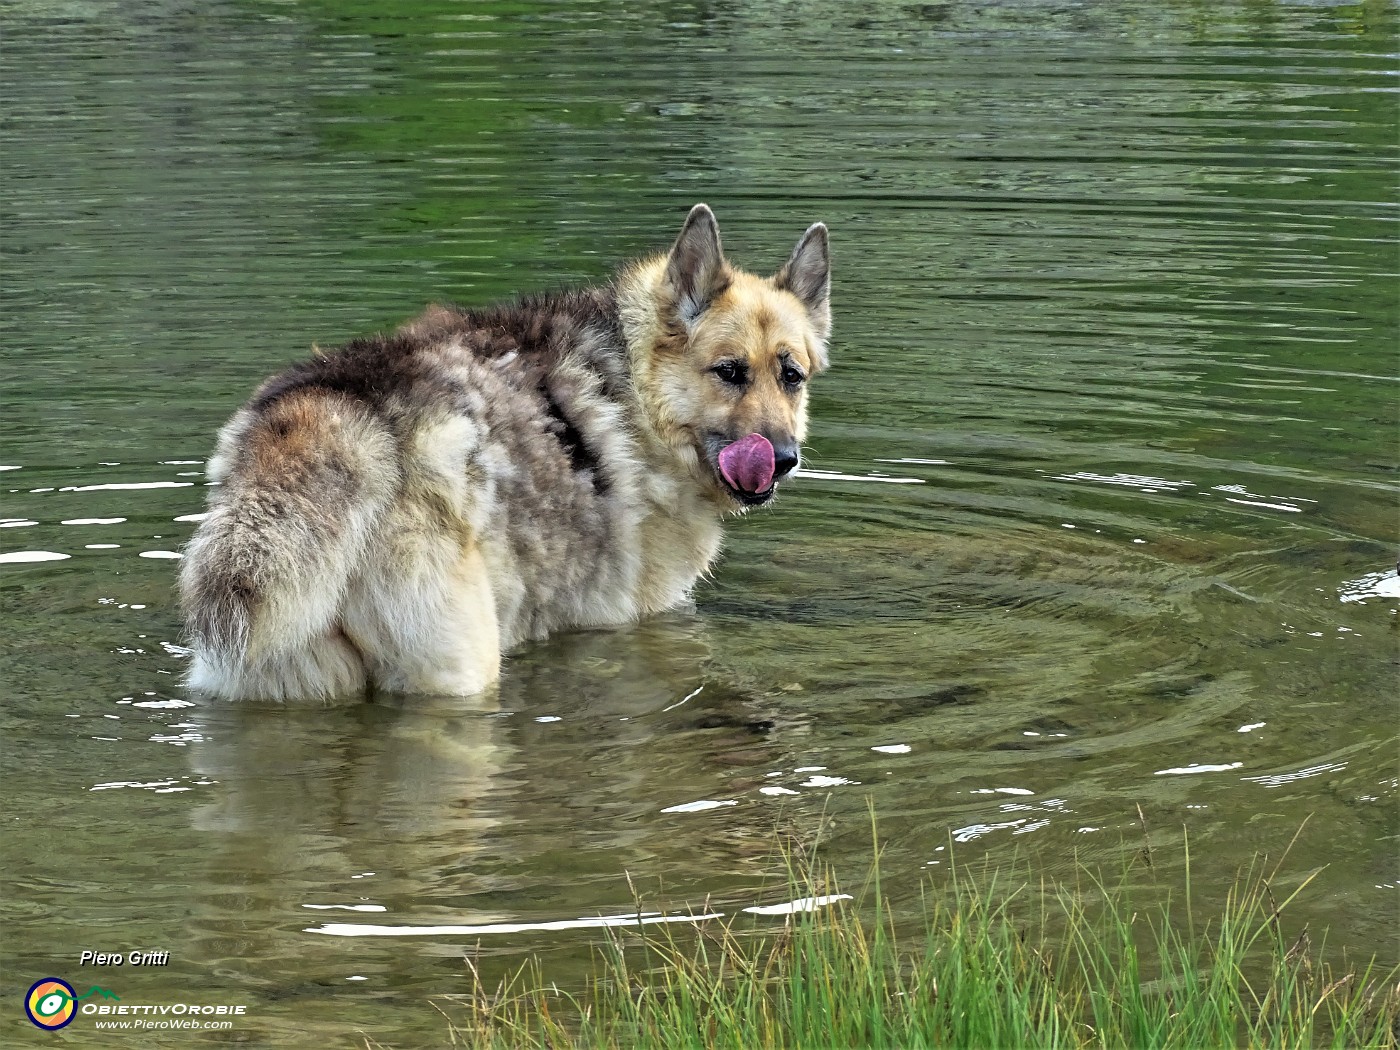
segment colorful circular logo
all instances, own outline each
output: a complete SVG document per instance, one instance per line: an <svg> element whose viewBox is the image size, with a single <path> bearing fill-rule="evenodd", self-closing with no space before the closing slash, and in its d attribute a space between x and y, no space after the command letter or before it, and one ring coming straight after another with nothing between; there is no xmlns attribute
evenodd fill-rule
<svg viewBox="0 0 1400 1050"><path fill-rule="evenodd" d="M27 1017L38 1027L48 1030L60 1029L70 1024L76 1013L76 993L72 986L62 979L50 977L35 982L26 994L25 1005Z"/></svg>

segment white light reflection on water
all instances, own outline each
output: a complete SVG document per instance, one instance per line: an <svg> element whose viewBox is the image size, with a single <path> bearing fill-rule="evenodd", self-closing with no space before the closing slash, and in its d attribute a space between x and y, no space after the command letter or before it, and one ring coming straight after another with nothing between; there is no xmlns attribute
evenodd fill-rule
<svg viewBox="0 0 1400 1050"><path fill-rule="evenodd" d="M156 482L126 483L112 483L81 486L65 486L58 490L62 492L84 492L108 490L131 490L188 487L193 486L193 482L158 481Z"/></svg>
<svg viewBox="0 0 1400 1050"><path fill-rule="evenodd" d="M1016 828L1026 823L1026 818L1020 818L1011 821L996 823L977 823L956 829L951 833L954 841L958 843L966 843L982 837L994 831L1007 829Z"/></svg>
<svg viewBox="0 0 1400 1050"><path fill-rule="evenodd" d="M169 743L179 747L184 747L191 743L198 743L204 740L198 723L172 723L168 728L184 731L177 734L153 734L147 738L150 742L163 743Z"/></svg>
<svg viewBox="0 0 1400 1050"><path fill-rule="evenodd" d="M131 788L151 791L155 793L167 793L192 790L192 786L209 786L217 782L206 778L195 779L189 775L146 782L130 781L116 781L99 783L89 788L91 792Z"/></svg>
<svg viewBox="0 0 1400 1050"><path fill-rule="evenodd" d="M1227 771L1241 767L1244 762L1237 761L1229 764L1194 764L1184 767L1176 767L1155 771L1154 775L1182 775L1202 773Z"/></svg>
<svg viewBox="0 0 1400 1050"><path fill-rule="evenodd" d="M0 554L0 563L31 563L64 560L69 559L72 555L47 551L18 551Z"/></svg>
<svg viewBox="0 0 1400 1050"><path fill-rule="evenodd" d="M744 908L743 912L759 915L787 915L813 911L820 907L828 906L839 901L854 899L850 894L834 894L804 898L768 906L753 906Z"/></svg>
<svg viewBox="0 0 1400 1050"><path fill-rule="evenodd" d="M640 912L628 914L533 922L503 922L479 924L422 926L408 925L394 926L348 923L326 923L319 927L307 928L303 932L345 937L446 936L473 936L633 926L669 923L695 923L724 917L724 913L708 911L689 915L666 915L656 912ZM743 912L763 916L775 916L809 912L852 898L850 894L831 894L794 900L771 905L745 907ZM387 909L376 905L314 905L302 904L304 908L382 911Z"/></svg>
<svg viewBox="0 0 1400 1050"><path fill-rule="evenodd" d="M856 785L861 782L838 776L820 775L812 775L798 787L828 787Z"/></svg>
<svg viewBox="0 0 1400 1050"><path fill-rule="evenodd" d="M661 813L680 813L699 812L724 807L737 805L736 800L699 800L661 809Z"/></svg>
<svg viewBox="0 0 1400 1050"><path fill-rule="evenodd" d="M667 923L694 923L723 917L723 913L709 912L699 914L670 916L645 912L636 914L538 922L494 923L473 925L395 926L343 923L328 923L319 927L307 928L303 932L345 937L450 936L474 936L644 925Z"/></svg>
<svg viewBox="0 0 1400 1050"><path fill-rule="evenodd" d="M848 474L811 468L804 468L795 472L793 477L801 477L815 480L832 481L867 482L880 482L898 484L926 484L925 479L908 477L900 477L877 475L858 475Z"/></svg>
<svg viewBox="0 0 1400 1050"><path fill-rule="evenodd" d="M1240 499L1233 497L1228 497L1226 501L1247 506L1279 510L1296 513L1301 513L1302 508L1293 505L1273 503L1265 501Z"/></svg>
<svg viewBox="0 0 1400 1050"><path fill-rule="evenodd" d="M1265 496L1250 492L1242 485L1232 484L1213 486L1213 491L1230 494L1226 496L1226 501L1247 506L1278 510L1294 513L1301 513L1304 508L1297 506L1296 503L1316 503L1316 501L1299 497L1273 496ZM1271 502L1274 500L1291 500L1287 503Z"/></svg>
<svg viewBox="0 0 1400 1050"><path fill-rule="evenodd" d="M1055 475L1053 480L1068 481L1079 481L1135 488L1145 492L1154 493L1160 491L1176 491L1186 488L1195 487L1193 482L1182 480L1172 480L1127 473L1117 473L1109 475L1083 471L1066 474Z"/></svg>
<svg viewBox="0 0 1400 1050"><path fill-rule="evenodd" d="M1339 601L1346 603L1364 603L1369 598L1377 597L1394 599L1400 597L1400 573L1388 570L1382 572L1372 573L1343 583L1338 587Z"/></svg>
<svg viewBox="0 0 1400 1050"><path fill-rule="evenodd" d="M1312 778L1331 772L1340 772L1346 768L1347 763L1324 763L1290 772L1246 777L1242 777L1241 780L1262 785L1269 788L1278 787L1295 781Z"/></svg>

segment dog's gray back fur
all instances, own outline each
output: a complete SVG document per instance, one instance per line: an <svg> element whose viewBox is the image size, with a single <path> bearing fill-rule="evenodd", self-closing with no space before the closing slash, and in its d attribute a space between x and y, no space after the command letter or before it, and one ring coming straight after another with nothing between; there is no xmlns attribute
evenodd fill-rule
<svg viewBox="0 0 1400 1050"><path fill-rule="evenodd" d="M267 649L286 650L329 630L346 634L346 624L273 616L279 632L260 638L253 628L254 610L277 604L278 596L304 612L333 614L368 560L382 563L386 575L423 576L424 560L440 571L459 541L479 543L490 571L501 649L565 626L625 622L639 611L629 607L639 563L637 520L639 459L628 423L633 395L613 296L609 290L548 296L477 314L438 306L392 335L355 340L337 352L296 366L269 380L225 428L209 474L217 481L207 518L187 550L181 580L197 655L205 662L235 662ZM281 689L258 674L250 684L274 695L295 694L323 660ZM385 615L411 615L409 604L390 603ZM278 413L290 403L310 411Z"/></svg>

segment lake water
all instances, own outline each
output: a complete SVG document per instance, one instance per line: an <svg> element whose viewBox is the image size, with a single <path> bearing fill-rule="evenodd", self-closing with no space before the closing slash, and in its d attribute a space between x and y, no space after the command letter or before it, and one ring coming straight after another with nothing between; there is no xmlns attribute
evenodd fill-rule
<svg viewBox="0 0 1400 1050"><path fill-rule="evenodd" d="M1067 876L1077 858L1115 870L1149 841L1159 877L1178 875L1189 829L1195 892L1212 901L1257 850L1276 857L1301 828L1281 884L1328 865L1297 906L1336 950L1400 960L1397 841L1398 398L1396 5L1390 3L560 4L34 0L0 8L3 321L0 344L0 706L5 743L0 1042L39 1042L18 1001L38 977L106 986L130 1002L240 1002L249 1010L230 1038L265 1046L441 1043L474 945L490 965L541 953L551 977L581 973L605 917L649 908L724 912L784 901L775 831L791 835L857 883L871 858L867 801L879 812L884 888L907 915L924 884L946 878L948 852ZM604 279L617 261L667 245L696 200L713 205L734 260L770 272L812 220L832 227L835 367L815 385L808 469L769 511L740 521L695 610L618 632L565 635L516 653L489 701L301 710L199 703L184 695L174 561L204 503L203 466L217 428L263 376L323 345L395 324L434 298L481 304L524 290ZM79 969L81 950L169 950L162 969ZM67 1031L75 1043L118 1045L82 1018ZM188 1046L182 1031L127 1045Z"/></svg>

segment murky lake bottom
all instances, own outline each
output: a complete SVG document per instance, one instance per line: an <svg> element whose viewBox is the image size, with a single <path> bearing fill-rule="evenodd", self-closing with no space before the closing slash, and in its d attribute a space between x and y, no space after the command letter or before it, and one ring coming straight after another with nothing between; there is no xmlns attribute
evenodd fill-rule
<svg viewBox="0 0 1400 1050"><path fill-rule="evenodd" d="M1396 8L1390 4L930 4L865 10L828 5L345 4L248 2L199 6L40 2L1 10L4 327L0 331L0 692L6 808L0 917L0 1042L123 1045L82 1017L56 1038L23 1018L24 989L46 975L109 988L128 1002L246 1003L231 1033L149 1032L128 1045L351 1043L443 1045L469 953L498 968L539 952L550 977L577 979L615 916L706 910L727 916L787 899L776 842L787 836L858 885L872 858L868 805L878 814L883 888L914 930L921 888L946 881L950 853L1067 878L1081 861L1116 872L1151 845L1154 881L1177 878L1190 834L1193 892L1216 903L1251 856L1291 848L1281 885L1327 866L1295 906L1338 954L1400 961L1397 504ZM561 283L602 281L618 261L666 246L695 200L711 203L736 262L767 273L812 220L833 229L833 370L816 381L806 468L773 508L732 524L724 560L687 610L622 631L567 634L512 654L499 693L473 702L421 699L316 709L211 704L186 694L173 572L202 505L212 435L261 378L309 350L394 324L434 298L474 304ZM79 967L81 951L168 950L162 967Z"/></svg>

